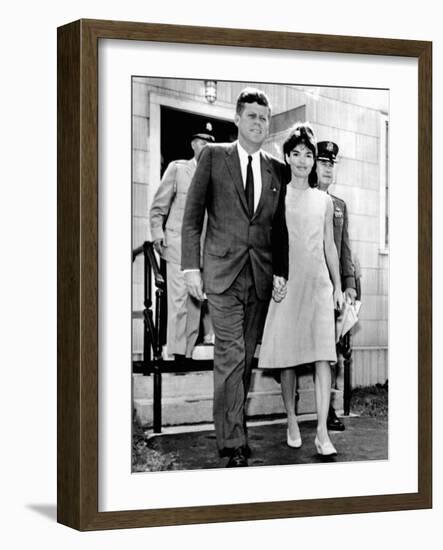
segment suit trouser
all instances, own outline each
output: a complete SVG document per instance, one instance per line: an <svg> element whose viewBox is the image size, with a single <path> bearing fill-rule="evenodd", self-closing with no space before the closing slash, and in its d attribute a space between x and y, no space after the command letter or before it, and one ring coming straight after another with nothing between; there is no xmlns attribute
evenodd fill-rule
<svg viewBox="0 0 443 550"><path fill-rule="evenodd" d="M252 362L257 344L262 333L269 300L260 300L256 293L249 260L229 289L220 294L208 294L208 302L215 335L214 360L214 396L213 411L218 450L230 449L247 444L245 413L246 398L250 386Z"/></svg>
<svg viewBox="0 0 443 550"><path fill-rule="evenodd" d="M168 354L190 355L197 339L200 321L201 307L201 303L189 296L185 286L183 273L180 266L172 262L167 262L167 301L168 313L167 336L167 346Z"/></svg>
<svg viewBox="0 0 443 550"><path fill-rule="evenodd" d="M188 293L187 304L188 313L186 323L186 357L191 358L196 343L200 332L200 322L199 324L200 314L198 318L196 323L196 315L194 311L197 307L201 315L201 319L204 338L213 336L213 331L212 322L209 313L207 300L199 302Z"/></svg>

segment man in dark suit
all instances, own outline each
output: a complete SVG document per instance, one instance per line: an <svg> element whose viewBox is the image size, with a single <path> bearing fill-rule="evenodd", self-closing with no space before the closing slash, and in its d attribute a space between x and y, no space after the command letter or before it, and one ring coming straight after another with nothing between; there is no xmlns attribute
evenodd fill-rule
<svg viewBox="0 0 443 550"><path fill-rule="evenodd" d="M215 336L214 361L214 420L218 449L221 454L229 456L228 467L247 466L248 448L245 417L245 404L250 383L252 362L257 343L260 337L272 292L277 300L284 296L288 270L288 236L286 227L284 202L286 189L284 164L260 149L268 134L271 111L268 98L262 91L254 88L247 88L241 92L236 105L235 123L238 128L238 140L232 144L210 144L203 150L187 196L182 233L182 267L188 292L200 301L207 295ZM200 270L200 239L205 211L207 211L207 226L203 257L203 275Z"/></svg>
<svg viewBox="0 0 443 550"><path fill-rule="evenodd" d="M349 240L348 229L348 215L345 201L329 193L329 188L331 184L335 183L335 176L337 157L339 149L337 144L331 141L322 141L317 143L318 154L317 155L317 166L318 184L320 189L330 194L333 201L333 221L334 239L338 254L339 259L342 288L345 294L345 298L354 304L356 297L356 289L355 272ZM330 405L327 422L328 429L334 431L344 431L345 427L336 414L331 404Z"/></svg>

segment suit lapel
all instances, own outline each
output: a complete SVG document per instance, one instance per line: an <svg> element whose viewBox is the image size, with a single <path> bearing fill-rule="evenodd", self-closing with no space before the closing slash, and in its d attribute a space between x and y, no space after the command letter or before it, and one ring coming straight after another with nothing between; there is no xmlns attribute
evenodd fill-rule
<svg viewBox="0 0 443 550"><path fill-rule="evenodd" d="M235 187L239 195L242 204L245 211L249 216L248 210L242 175L241 172L241 167L238 153L236 143L229 147L226 151L226 162L232 178Z"/></svg>
<svg viewBox="0 0 443 550"><path fill-rule="evenodd" d="M270 192L272 192L271 186L279 189L277 184L272 185L273 174L273 170L272 165L269 159L262 152L260 155L261 175L262 181L262 186L260 198L252 219L254 219L259 215Z"/></svg>

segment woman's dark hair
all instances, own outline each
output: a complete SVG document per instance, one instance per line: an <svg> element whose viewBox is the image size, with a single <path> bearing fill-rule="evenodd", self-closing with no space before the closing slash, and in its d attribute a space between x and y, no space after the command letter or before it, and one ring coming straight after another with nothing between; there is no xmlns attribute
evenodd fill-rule
<svg viewBox="0 0 443 550"><path fill-rule="evenodd" d="M318 181L316 169L317 145L315 134L309 122L297 122L290 130L288 136L283 144L283 150L285 162L290 171L289 165L286 160L286 158L297 145L302 144L306 146L313 153L314 159L314 164L308 179L309 185L312 187L317 187L317 181Z"/></svg>
<svg viewBox="0 0 443 550"><path fill-rule="evenodd" d="M268 96L263 91L256 88L251 87L247 87L241 91L236 104L236 114L240 116L243 111L246 103L256 103L262 106L268 107L269 113L269 118L271 115L271 107Z"/></svg>

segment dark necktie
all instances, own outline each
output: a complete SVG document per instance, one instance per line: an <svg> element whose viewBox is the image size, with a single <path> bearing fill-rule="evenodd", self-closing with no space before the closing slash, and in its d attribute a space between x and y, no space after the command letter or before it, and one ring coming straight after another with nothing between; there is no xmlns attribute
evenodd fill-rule
<svg viewBox="0 0 443 550"><path fill-rule="evenodd" d="M252 218L254 211L254 180L252 168L252 156L248 155L248 161L246 179L245 191L248 208L250 217Z"/></svg>

